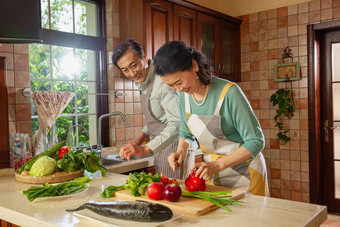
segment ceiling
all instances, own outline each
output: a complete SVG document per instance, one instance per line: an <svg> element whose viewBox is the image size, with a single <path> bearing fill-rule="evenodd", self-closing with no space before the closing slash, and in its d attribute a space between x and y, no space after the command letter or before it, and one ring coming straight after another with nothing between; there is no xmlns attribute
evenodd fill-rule
<svg viewBox="0 0 340 227"><path fill-rule="evenodd" d="M198 5L203 6L233 17L259 12L271 9L274 9L290 5L312 1L310 0L208 0L210 1L204 0L185 0L194 3Z"/></svg>

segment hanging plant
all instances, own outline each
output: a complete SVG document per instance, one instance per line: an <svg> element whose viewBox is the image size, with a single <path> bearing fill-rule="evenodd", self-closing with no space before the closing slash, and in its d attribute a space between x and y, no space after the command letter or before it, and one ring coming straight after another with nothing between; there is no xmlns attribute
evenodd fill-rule
<svg viewBox="0 0 340 227"><path fill-rule="evenodd" d="M278 127L279 131L279 133L277 134L279 142L283 145L290 141L290 137L286 134L290 131L288 130L284 130L284 124L282 121L282 116L286 116L289 120L294 115L295 109L294 101L293 96L292 90L288 89L279 89L278 91L271 96L270 100L274 106L278 105L278 109L276 110L276 114L274 117L274 119L276 123L275 127Z"/></svg>

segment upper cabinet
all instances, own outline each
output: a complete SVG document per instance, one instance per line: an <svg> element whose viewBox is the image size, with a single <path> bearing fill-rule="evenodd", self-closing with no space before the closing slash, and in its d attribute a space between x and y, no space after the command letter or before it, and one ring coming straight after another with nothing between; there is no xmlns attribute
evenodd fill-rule
<svg viewBox="0 0 340 227"><path fill-rule="evenodd" d="M173 7L173 12L174 36L174 40L180 40L185 42L191 46L197 48L197 34L196 30L197 28L196 23L197 25L196 18L196 11L174 4Z"/></svg>
<svg viewBox="0 0 340 227"><path fill-rule="evenodd" d="M160 0L145 0L145 35L146 53L149 58L153 58L158 49L165 43L173 40L173 7L172 3L166 1Z"/></svg>
<svg viewBox="0 0 340 227"><path fill-rule="evenodd" d="M215 17L205 14L201 13L197 13L197 24L198 28L197 31L198 49L202 51L211 61L214 68L215 75L222 78L237 82L241 81L240 74L240 28L239 24L236 24L229 21L219 19Z"/></svg>
<svg viewBox="0 0 340 227"><path fill-rule="evenodd" d="M125 0L120 5L120 11L125 10L120 14L121 34L122 39L129 38L133 38L140 42L142 40L146 54L149 58L153 58L158 49L166 42L174 40L181 40L198 49L204 53L209 59L213 66L215 75L222 78L237 82L241 81L240 70L240 28L241 20L220 13L185 1L177 0ZM144 15L143 19L139 16L139 20L133 19L133 14L140 15L135 6L132 10L128 5L140 5L142 1L145 7L138 7L139 11L143 11ZM142 27L144 28L144 34L134 32Z"/></svg>

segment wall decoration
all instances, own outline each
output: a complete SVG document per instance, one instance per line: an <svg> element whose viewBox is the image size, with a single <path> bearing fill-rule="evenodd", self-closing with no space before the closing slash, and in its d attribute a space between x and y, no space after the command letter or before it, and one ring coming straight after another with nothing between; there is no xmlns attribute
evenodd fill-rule
<svg viewBox="0 0 340 227"><path fill-rule="evenodd" d="M300 65L297 61L296 63L292 63L276 64L274 67L274 80L276 81L299 80L300 78Z"/></svg>

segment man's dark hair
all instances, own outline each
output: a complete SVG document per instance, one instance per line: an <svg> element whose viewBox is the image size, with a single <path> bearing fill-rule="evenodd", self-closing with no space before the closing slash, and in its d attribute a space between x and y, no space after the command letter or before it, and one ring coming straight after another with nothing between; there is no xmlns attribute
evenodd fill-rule
<svg viewBox="0 0 340 227"><path fill-rule="evenodd" d="M112 57L112 61L115 66L119 69L121 68L117 65L117 62L129 49L133 51L141 58L143 58L144 54L144 52L142 46L136 41L132 39L126 39L118 44L116 48L114 50Z"/></svg>

